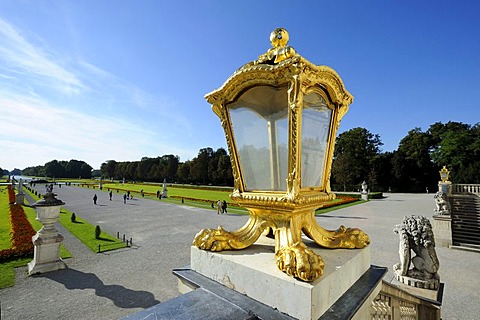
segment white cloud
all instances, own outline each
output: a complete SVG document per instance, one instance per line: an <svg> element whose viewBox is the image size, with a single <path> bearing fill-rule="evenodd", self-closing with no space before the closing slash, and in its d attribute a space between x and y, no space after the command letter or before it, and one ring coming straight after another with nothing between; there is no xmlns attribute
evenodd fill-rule
<svg viewBox="0 0 480 320"><path fill-rule="evenodd" d="M85 161L95 168L99 168L101 163L109 159L114 159L118 161L138 160L143 156L157 156L167 154L179 155L182 160L191 159L198 152L183 147L178 141L179 137L192 136L191 118L179 112L175 101L163 96L159 98L124 80L84 60L80 57L68 64L45 46L39 47L32 44L13 26L0 18L0 120L2 127L0 134L0 145L2 149L0 156L0 167L8 169L19 168L43 164L54 159L61 160L77 159Z"/></svg>
<svg viewBox="0 0 480 320"><path fill-rule="evenodd" d="M17 29L6 21L0 18L0 56L10 68L11 72L25 73L39 81L43 84L49 85L57 90L67 94L78 93L85 88L84 84L71 72L62 67L59 63L53 61L51 56L40 47L35 47L26 40Z"/></svg>
<svg viewBox="0 0 480 320"><path fill-rule="evenodd" d="M11 150L7 154L18 162L27 162L32 166L31 159L37 156L32 154L30 159L21 159L18 150L41 150L40 154L51 153L50 160L62 155L59 159L65 159L74 155L79 158L83 155L85 161L93 158L97 161L103 161L110 158L120 157L125 158L136 158L144 147L155 134L135 125L116 118L105 118L88 115L69 110L53 107L40 100L25 99L21 96L16 99L8 99L0 98L0 121L2 125L2 130L0 134L0 144L4 150Z"/></svg>

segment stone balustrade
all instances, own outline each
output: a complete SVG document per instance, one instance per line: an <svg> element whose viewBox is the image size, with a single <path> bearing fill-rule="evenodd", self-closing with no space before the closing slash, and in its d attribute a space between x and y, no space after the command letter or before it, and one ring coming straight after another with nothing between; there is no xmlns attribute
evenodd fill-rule
<svg viewBox="0 0 480 320"><path fill-rule="evenodd" d="M370 309L370 320L389 320L398 319L402 320L421 319L440 319L441 313L441 303L437 301L437 297L431 297L428 299L423 299L421 293L413 294L406 291L397 286L391 284L383 280L381 291L376 298L371 304ZM428 290L436 293L437 291Z"/></svg>
<svg viewBox="0 0 480 320"><path fill-rule="evenodd" d="M480 194L480 184L453 184L452 187L452 192L455 193L467 193Z"/></svg>

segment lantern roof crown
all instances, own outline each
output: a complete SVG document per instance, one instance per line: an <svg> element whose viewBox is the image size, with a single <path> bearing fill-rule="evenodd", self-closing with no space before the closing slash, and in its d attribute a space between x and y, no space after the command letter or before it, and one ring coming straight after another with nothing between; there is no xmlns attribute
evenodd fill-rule
<svg viewBox="0 0 480 320"><path fill-rule="evenodd" d="M258 59L247 63L235 71L225 82L220 88L205 95L206 100L212 105L224 104L233 101L241 93L246 89L258 85L263 85L280 86L287 83L294 77L300 77L301 82L303 87L321 86L328 94L333 102L339 105L347 106L353 102L353 96L347 91L341 78L335 70L327 66L318 66L312 63L297 53L294 48L288 45L289 35L287 31L283 28L277 28L270 34L270 42L272 46L267 52L259 56Z"/></svg>

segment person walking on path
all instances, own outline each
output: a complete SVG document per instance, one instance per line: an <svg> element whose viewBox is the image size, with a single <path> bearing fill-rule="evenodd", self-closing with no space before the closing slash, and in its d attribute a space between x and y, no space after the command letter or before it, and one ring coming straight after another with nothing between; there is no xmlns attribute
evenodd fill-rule
<svg viewBox="0 0 480 320"><path fill-rule="evenodd" d="M126 204L127 196L126 192L123 196L124 202L124 204Z"/></svg>
<svg viewBox="0 0 480 320"><path fill-rule="evenodd" d="M221 214L222 212L222 204L223 204L221 200L218 200L217 203L217 214Z"/></svg>
<svg viewBox="0 0 480 320"><path fill-rule="evenodd" d="M223 201L222 206L222 210L223 212L221 213L227 213L227 203L224 199Z"/></svg>
<svg viewBox="0 0 480 320"><path fill-rule="evenodd" d="M93 198L94 205L98 204L96 203L97 201L97 195L95 194Z"/></svg>
<svg viewBox="0 0 480 320"><path fill-rule="evenodd" d="M112 200L112 191L109 192L109 198L111 202Z"/></svg>

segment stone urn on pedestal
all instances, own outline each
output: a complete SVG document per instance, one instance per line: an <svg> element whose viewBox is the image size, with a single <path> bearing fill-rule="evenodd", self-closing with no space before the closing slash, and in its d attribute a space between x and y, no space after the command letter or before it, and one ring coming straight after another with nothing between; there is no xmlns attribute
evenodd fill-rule
<svg viewBox="0 0 480 320"><path fill-rule="evenodd" d="M24 203L25 193L24 195L23 188L23 183L22 179L19 179L18 190L18 191L15 198L15 203L21 205L25 204Z"/></svg>
<svg viewBox="0 0 480 320"><path fill-rule="evenodd" d="M163 184L162 194L162 198L167 198L167 192L166 179L164 179Z"/></svg>
<svg viewBox="0 0 480 320"><path fill-rule="evenodd" d="M362 200L367 201L368 201L368 186L366 182L364 181L363 180L361 187L362 185L361 198Z"/></svg>
<svg viewBox="0 0 480 320"><path fill-rule="evenodd" d="M51 185L44 196L44 199L37 201L31 206L35 208L37 215L37 220L41 222L43 226L32 239L34 246L34 258L28 265L28 275L53 271L67 267L60 257L59 249L60 245L64 238L53 225L58 221L61 207L64 203L60 200L55 198L56 195L53 192L53 186Z"/></svg>

